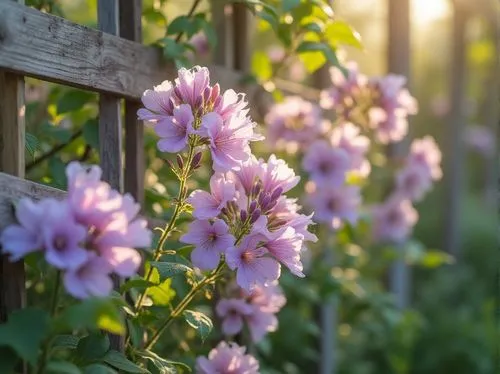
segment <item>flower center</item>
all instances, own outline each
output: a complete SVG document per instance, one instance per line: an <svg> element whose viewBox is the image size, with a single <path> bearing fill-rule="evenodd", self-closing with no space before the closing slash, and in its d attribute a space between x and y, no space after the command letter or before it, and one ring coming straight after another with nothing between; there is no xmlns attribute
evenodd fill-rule
<svg viewBox="0 0 500 374"><path fill-rule="evenodd" d="M254 257L250 250L247 250L242 253L240 258L244 263L248 263L252 261Z"/></svg>
<svg viewBox="0 0 500 374"><path fill-rule="evenodd" d="M67 239L63 236L62 236L59 235L54 238L53 243L54 248L58 251L62 251L67 245Z"/></svg>
<svg viewBox="0 0 500 374"><path fill-rule="evenodd" d="M215 241L217 237L216 233L212 233L214 232L208 234L208 240L211 242Z"/></svg>
<svg viewBox="0 0 500 374"><path fill-rule="evenodd" d="M400 220L400 215L398 211L394 210L390 211L387 217L387 219L388 223L393 224L393 225L398 223Z"/></svg>
<svg viewBox="0 0 500 374"><path fill-rule="evenodd" d="M335 212L338 210L339 206L337 199L333 198L330 198L327 203L327 207L330 211Z"/></svg>
<svg viewBox="0 0 500 374"><path fill-rule="evenodd" d="M333 166L330 162L326 161L322 161L318 166L321 173L326 174L330 173L332 171L333 167Z"/></svg>

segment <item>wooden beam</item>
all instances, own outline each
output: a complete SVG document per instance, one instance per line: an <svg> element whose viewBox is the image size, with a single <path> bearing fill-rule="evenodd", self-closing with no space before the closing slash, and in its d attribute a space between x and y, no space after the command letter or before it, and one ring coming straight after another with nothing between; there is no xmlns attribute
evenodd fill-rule
<svg viewBox="0 0 500 374"><path fill-rule="evenodd" d="M130 193L142 206L144 201L145 156L144 155L144 126L143 122L137 119L137 112L141 105L137 102L132 100L125 100L125 191ZM142 0L120 0L120 36L127 39L140 43L142 42L142 30L141 26L142 6Z"/></svg>
<svg viewBox="0 0 500 374"><path fill-rule="evenodd" d="M144 46L138 43L80 25L76 24L64 19L13 3L0 1L0 68L28 76L94 91L108 93L135 100L139 99L144 91L166 79L171 79L176 76L176 70L173 64L164 62L161 51L157 48ZM226 66L208 66L211 73L212 82L219 82L223 89L233 88L247 93L250 98L260 90L256 85L241 85L242 74ZM302 94L301 85L285 84L287 93ZM277 81L280 89L283 82ZM307 93L315 90L306 88Z"/></svg>

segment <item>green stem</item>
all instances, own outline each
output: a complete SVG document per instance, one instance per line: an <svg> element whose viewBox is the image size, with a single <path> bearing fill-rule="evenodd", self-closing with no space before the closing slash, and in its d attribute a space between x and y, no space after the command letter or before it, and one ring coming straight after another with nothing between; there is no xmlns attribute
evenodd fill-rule
<svg viewBox="0 0 500 374"><path fill-rule="evenodd" d="M171 218L168 224L165 228L160 238L152 260L157 262L161 257L164 245L174 227L181 212L184 207L185 201L187 197L187 191L186 184L190 170L190 168L194 155L195 148L194 145L190 145L187 161L184 165L180 179L180 185L175 208ZM140 295L135 305L135 308L138 313L141 309L148 289L147 287ZM145 278L145 279L150 282L154 268L150 266Z"/></svg>
<svg viewBox="0 0 500 374"><path fill-rule="evenodd" d="M224 262L225 261L221 260L217 268L209 275L203 279L194 287L190 290L160 327L153 335L149 341L145 345L145 350L150 350L157 342L160 337L166 329L170 326L174 319L180 316L200 290L201 290L208 284L216 280L219 276L224 266Z"/></svg>
<svg viewBox="0 0 500 374"><path fill-rule="evenodd" d="M58 300L59 291L61 284L61 272L57 270L55 283L51 301L50 312L52 318L56 315ZM39 362L37 373L40 374L44 373L48 357L50 344L50 340L45 342L42 347L42 351Z"/></svg>

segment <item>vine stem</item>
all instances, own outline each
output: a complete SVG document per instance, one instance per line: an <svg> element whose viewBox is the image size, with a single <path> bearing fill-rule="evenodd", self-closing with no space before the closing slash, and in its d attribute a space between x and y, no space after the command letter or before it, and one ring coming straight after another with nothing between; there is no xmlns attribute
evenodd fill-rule
<svg viewBox="0 0 500 374"><path fill-rule="evenodd" d="M145 345L145 349L150 350L157 342L160 337L166 329L170 326L174 319L180 316L200 290L218 278L221 272L224 267L224 260L221 260L217 268L209 275L203 279L195 286L190 290L177 306L170 314L169 316L160 327L153 335L149 341Z"/></svg>
<svg viewBox="0 0 500 374"><path fill-rule="evenodd" d="M189 12L187 16L190 17L194 14L194 12L198 6L200 4L201 0L194 0L194 1ZM175 40L176 43L178 43L182 37L184 33L184 31L180 31Z"/></svg>
<svg viewBox="0 0 500 374"><path fill-rule="evenodd" d="M57 271L55 283L51 301L50 310L51 317L54 317L56 315L58 300L59 291L61 284L61 272ZM48 357L50 341L43 344L42 351L39 362L37 373L40 374L44 373Z"/></svg>
<svg viewBox="0 0 500 374"><path fill-rule="evenodd" d="M187 161L184 165L180 179L180 185L175 208L171 218L169 222L166 226L160 238L153 257L153 261L158 261L162 255L163 247L170 233L173 229L180 214L184 206L185 200L187 196L187 191L186 184L190 170L190 168L194 155L195 146L191 144L188 155ZM135 305L136 312L139 312L142 307L148 288L146 288L140 295ZM146 281L150 281L153 273L153 268L151 265L145 277Z"/></svg>

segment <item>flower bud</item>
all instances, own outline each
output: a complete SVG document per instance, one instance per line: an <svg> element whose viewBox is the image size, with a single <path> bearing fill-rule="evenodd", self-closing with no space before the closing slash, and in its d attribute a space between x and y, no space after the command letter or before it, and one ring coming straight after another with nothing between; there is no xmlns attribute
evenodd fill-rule
<svg viewBox="0 0 500 374"><path fill-rule="evenodd" d="M260 193L262 189L262 182L259 180L254 183L254 184L251 191L251 196L253 197L257 197Z"/></svg>
<svg viewBox="0 0 500 374"><path fill-rule="evenodd" d="M218 83L214 85L211 90L211 101L215 104L218 99L219 99L220 102L220 87L219 83Z"/></svg>
<svg viewBox="0 0 500 374"><path fill-rule="evenodd" d="M248 216L248 214L246 210L242 210L240 213L240 218L242 222L245 222L247 220Z"/></svg>
<svg viewBox="0 0 500 374"><path fill-rule="evenodd" d="M203 102L206 104L210 100L212 89L210 87L206 87L202 95L203 95Z"/></svg>
<svg viewBox="0 0 500 374"><path fill-rule="evenodd" d="M256 209L252 214L250 219L250 223L252 224L256 222L259 218L261 216L261 212L260 209Z"/></svg>
<svg viewBox="0 0 500 374"><path fill-rule="evenodd" d="M271 197L271 201L277 200L282 194L283 193L283 189L282 187L278 187L272 192Z"/></svg>
<svg viewBox="0 0 500 374"><path fill-rule="evenodd" d="M250 203L248 213L251 214L254 212L257 207L257 201L254 200Z"/></svg>
<svg viewBox="0 0 500 374"><path fill-rule="evenodd" d="M260 201L260 206L263 212L268 210L268 205L270 204L271 200L270 196L271 195L267 194L261 199L259 199Z"/></svg>
<svg viewBox="0 0 500 374"><path fill-rule="evenodd" d="M199 152L195 154L191 162L190 168L192 169L190 170L194 170L200 167L200 165L202 157L202 152Z"/></svg>

